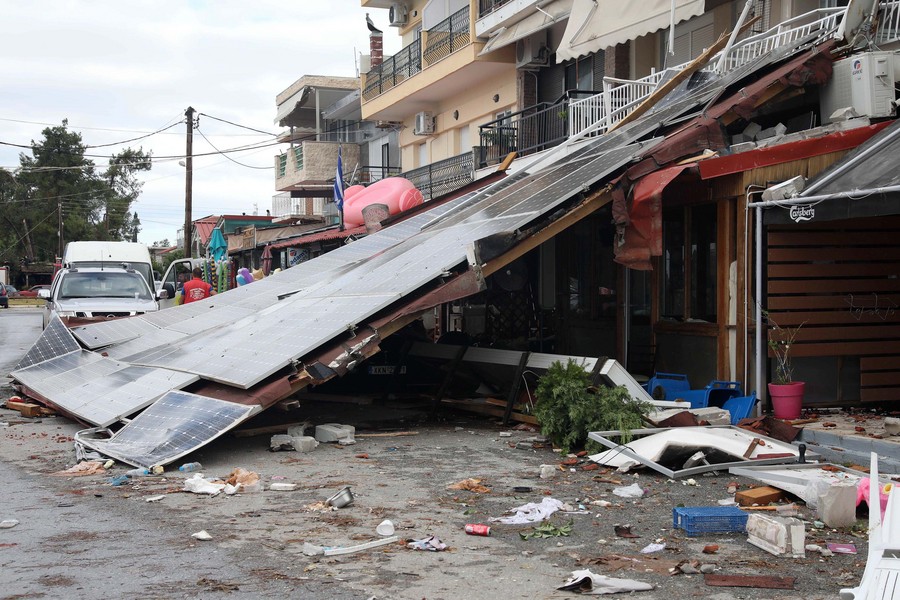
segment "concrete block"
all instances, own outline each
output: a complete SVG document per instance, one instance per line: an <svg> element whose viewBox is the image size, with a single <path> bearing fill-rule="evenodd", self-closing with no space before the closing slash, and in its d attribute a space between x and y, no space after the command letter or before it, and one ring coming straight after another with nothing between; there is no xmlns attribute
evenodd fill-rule
<svg viewBox="0 0 900 600"><path fill-rule="evenodd" d="M776 137L776 129L773 127L765 129L758 132L754 138L758 141Z"/></svg>
<svg viewBox="0 0 900 600"><path fill-rule="evenodd" d="M747 523L748 542L777 556L785 555L797 558L805 557L805 527L802 521L796 518L773 517L755 513L749 516Z"/></svg>
<svg viewBox="0 0 900 600"><path fill-rule="evenodd" d="M836 528L848 527L856 523L856 510L857 488L856 483L846 482L831 484L825 491L818 496L817 511L818 518L829 527Z"/></svg>
<svg viewBox="0 0 900 600"><path fill-rule="evenodd" d="M743 143L732 145L730 149L733 154L735 154L754 150L758 147L754 142L748 141Z"/></svg>
<svg viewBox="0 0 900 600"><path fill-rule="evenodd" d="M754 122L750 122L745 128L742 133L742 135L751 140L756 138L757 134L762 130L762 127L758 124Z"/></svg>
<svg viewBox="0 0 900 600"><path fill-rule="evenodd" d="M704 407L706 408L691 409L690 412L694 414L698 420L705 420L711 425L731 425L731 419L730 412L724 409L716 407Z"/></svg>
<svg viewBox="0 0 900 600"><path fill-rule="evenodd" d="M786 134L787 130L787 126L781 123L778 123L775 127L775 137L782 137Z"/></svg>
<svg viewBox="0 0 900 600"><path fill-rule="evenodd" d="M294 437L301 437L306 435L306 430L308 426L306 423L302 425L298 425L292 426L287 429L287 435Z"/></svg>
<svg viewBox="0 0 900 600"><path fill-rule="evenodd" d="M341 440L354 437L355 433L355 427L336 423L330 423L316 426L315 434L315 438L319 443L337 442Z"/></svg>
<svg viewBox="0 0 900 600"><path fill-rule="evenodd" d="M293 446L296 451L303 452L310 452L318 446L319 442L314 437L308 436L292 436Z"/></svg>
<svg viewBox="0 0 900 600"><path fill-rule="evenodd" d="M290 450L294 449L294 439L292 436L281 434L272 435L270 442L270 450L275 451L286 450Z"/></svg>

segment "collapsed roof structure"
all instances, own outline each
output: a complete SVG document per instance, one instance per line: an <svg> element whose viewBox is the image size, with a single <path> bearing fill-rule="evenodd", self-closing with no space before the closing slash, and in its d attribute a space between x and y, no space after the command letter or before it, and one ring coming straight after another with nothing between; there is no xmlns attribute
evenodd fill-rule
<svg viewBox="0 0 900 600"><path fill-rule="evenodd" d="M479 292L485 288L485 278L554 235L608 203L625 231L624 248L643 235L634 219L635 183L662 168L703 151L726 148L724 126L731 120L747 114L786 91L826 83L841 41L829 30L817 30L745 62L733 61L728 72L695 69L665 89L672 90L628 123L576 146L574 140L551 151L521 170L478 191L433 206L365 238L257 282L201 301L146 315L68 329L55 319L11 375L24 392L95 428L79 438L86 445L136 466L166 465L295 392L342 375L378 351L380 343L432 307Z"/></svg>

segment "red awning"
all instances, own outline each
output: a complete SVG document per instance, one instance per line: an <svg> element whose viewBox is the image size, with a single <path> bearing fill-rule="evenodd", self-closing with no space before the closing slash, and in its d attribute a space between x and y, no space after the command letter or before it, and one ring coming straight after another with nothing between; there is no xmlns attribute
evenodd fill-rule
<svg viewBox="0 0 900 600"><path fill-rule="evenodd" d="M352 235L365 234L366 230L365 225L353 228L342 230L334 229L297 237L271 244L270 246L272 250L284 248L299 246L321 241L346 238Z"/></svg>
<svg viewBox="0 0 900 600"><path fill-rule="evenodd" d="M630 201L626 201L624 196L615 197L612 209L613 219L617 226L617 242L615 248L615 261L635 270L652 270L650 257L662 255L662 194L664 189L685 170L694 169L695 165L677 165L655 171L639 179L633 187Z"/></svg>

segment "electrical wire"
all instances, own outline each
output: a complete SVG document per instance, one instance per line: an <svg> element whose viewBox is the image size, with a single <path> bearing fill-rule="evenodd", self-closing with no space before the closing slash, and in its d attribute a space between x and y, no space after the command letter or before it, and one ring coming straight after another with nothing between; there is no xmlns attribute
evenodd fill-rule
<svg viewBox="0 0 900 600"><path fill-rule="evenodd" d="M256 132L274 137L276 137L276 134L256 129L246 126L242 125L220 118L204 113L200 112L197 116L201 115L211 119L226 123L234 126Z"/></svg>
<svg viewBox="0 0 900 600"><path fill-rule="evenodd" d="M240 162L221 152L205 135L198 127L197 131L204 140L213 148L221 153L225 158L234 163L247 168L265 170L269 170L274 168L274 165L266 166L258 166L248 165Z"/></svg>

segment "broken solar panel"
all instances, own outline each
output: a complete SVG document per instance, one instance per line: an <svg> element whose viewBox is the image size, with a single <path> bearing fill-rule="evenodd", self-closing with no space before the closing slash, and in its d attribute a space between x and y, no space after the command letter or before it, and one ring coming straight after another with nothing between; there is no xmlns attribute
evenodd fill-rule
<svg viewBox="0 0 900 600"><path fill-rule="evenodd" d="M200 379L196 374L177 371L136 366L112 360L82 349L13 372L13 377L33 392L49 400L54 406L84 422L100 426L107 426L144 408L169 390L184 387Z"/></svg>
<svg viewBox="0 0 900 600"><path fill-rule="evenodd" d="M158 465L166 465L215 439L261 409L255 405L243 405L180 391L170 391L108 439L93 439L81 432L77 437L78 441L102 454L136 466L148 468Z"/></svg>
<svg viewBox="0 0 900 600"><path fill-rule="evenodd" d="M38 340L14 368L15 371L67 354L81 350L80 346L69 330L55 314Z"/></svg>

